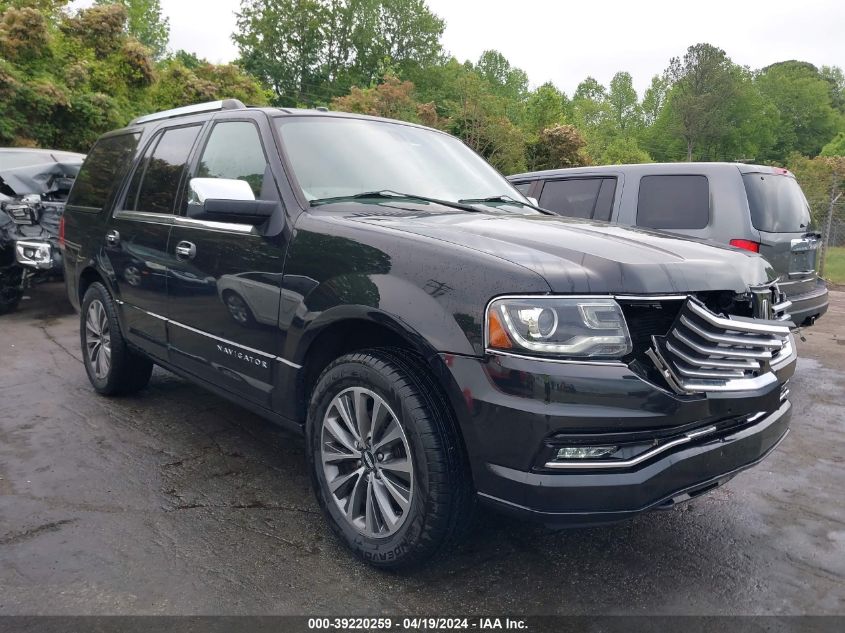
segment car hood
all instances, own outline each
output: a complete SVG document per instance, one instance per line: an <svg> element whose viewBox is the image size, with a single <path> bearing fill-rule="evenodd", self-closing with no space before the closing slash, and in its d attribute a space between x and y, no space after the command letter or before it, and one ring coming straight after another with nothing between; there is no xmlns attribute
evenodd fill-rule
<svg viewBox="0 0 845 633"><path fill-rule="evenodd" d="M63 161L54 161L0 170L0 192L8 196L44 195L67 189L80 170L84 157L80 155L78 159L69 158Z"/></svg>
<svg viewBox="0 0 845 633"><path fill-rule="evenodd" d="M716 290L746 291L749 286L767 283L776 277L766 260L755 254L699 240L596 222L542 215L524 215L497 213L457 213L439 205L389 202L376 204L353 203L341 205L351 213L344 214L346 221L373 225L392 230L453 243L498 257L536 272L546 280L553 292L568 293L667 294Z"/></svg>

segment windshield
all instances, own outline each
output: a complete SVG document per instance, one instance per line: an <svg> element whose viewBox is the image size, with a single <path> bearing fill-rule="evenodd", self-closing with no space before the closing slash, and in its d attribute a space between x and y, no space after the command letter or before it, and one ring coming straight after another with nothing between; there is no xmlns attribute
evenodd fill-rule
<svg viewBox="0 0 845 633"><path fill-rule="evenodd" d="M448 201L473 200L504 196L522 203L527 201L498 172L456 138L435 131L397 123L320 116L316 117L280 117L276 119L281 139L298 182L306 198L310 201L349 196L370 192L390 191ZM530 209L513 206L508 211L534 213Z"/></svg>
<svg viewBox="0 0 845 633"><path fill-rule="evenodd" d="M799 185L794 178L782 175L755 173L748 173L743 176L748 197L753 226L761 231L778 233L797 232L806 232L810 224L810 215L808 205Z"/></svg>

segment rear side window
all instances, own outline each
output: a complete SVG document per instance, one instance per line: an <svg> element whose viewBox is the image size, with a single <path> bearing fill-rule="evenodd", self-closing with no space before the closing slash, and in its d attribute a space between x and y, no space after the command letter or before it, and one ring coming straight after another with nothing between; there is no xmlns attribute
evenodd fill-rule
<svg viewBox="0 0 845 633"><path fill-rule="evenodd" d="M274 199L275 183L270 173L257 127L253 123L241 121L218 122L212 130L199 162L196 176L202 178L219 178L243 180L248 183L257 199Z"/></svg>
<svg viewBox="0 0 845 633"><path fill-rule="evenodd" d="M200 124L186 127L168 129L153 142L151 153L138 167L131 183L126 205L127 209L152 213L173 214L180 183L189 155L201 128Z"/></svg>
<svg viewBox="0 0 845 633"><path fill-rule="evenodd" d="M123 174L134 156L141 135L137 133L128 133L102 138L96 143L88 155L76 179L67 201L68 206L83 207L96 211L102 210L110 201Z"/></svg>
<svg viewBox="0 0 845 633"><path fill-rule="evenodd" d="M595 205L603 179L599 178L590 178L586 179L574 179L550 181L546 182L543 188L540 199L540 206L553 211L563 216L581 218L592 218Z"/></svg>
<svg viewBox="0 0 845 633"><path fill-rule="evenodd" d="M810 224L810 215L808 205L799 185L791 176L755 173L743 174L744 182L748 198L752 222L755 228L761 231L778 233L789 232L805 232Z"/></svg>
<svg viewBox="0 0 845 633"><path fill-rule="evenodd" d="M659 229L703 229L710 223L710 203L709 184L706 176L696 175L661 175L641 177L638 201L637 226Z"/></svg>
<svg viewBox="0 0 845 633"><path fill-rule="evenodd" d="M527 196L533 184L533 180L528 182L520 183L514 183L513 186L522 194Z"/></svg>

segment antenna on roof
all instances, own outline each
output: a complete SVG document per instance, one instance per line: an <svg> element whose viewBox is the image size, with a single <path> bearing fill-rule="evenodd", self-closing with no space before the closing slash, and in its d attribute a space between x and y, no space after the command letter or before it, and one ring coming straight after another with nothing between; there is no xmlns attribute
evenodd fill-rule
<svg viewBox="0 0 845 633"><path fill-rule="evenodd" d="M129 125L136 125L153 121L207 112L222 110L228 110L245 109L246 107L240 100L234 99L225 99L211 102L196 104L154 113L138 117L131 121Z"/></svg>

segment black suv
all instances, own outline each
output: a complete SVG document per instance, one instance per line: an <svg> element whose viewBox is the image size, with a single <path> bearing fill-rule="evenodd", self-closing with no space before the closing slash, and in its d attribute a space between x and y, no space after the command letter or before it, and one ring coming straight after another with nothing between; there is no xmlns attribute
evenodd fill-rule
<svg viewBox="0 0 845 633"><path fill-rule="evenodd" d="M68 295L81 312L81 343L89 380L101 395L132 393L147 385L154 362L307 436L307 457L317 497L334 530L356 554L378 566L394 567L424 560L460 534L477 501L548 523L574 525L613 521L684 500L713 488L765 457L786 436L790 414L787 383L797 360L784 301L766 261L755 254L656 233L550 215L534 207L487 163L456 139L439 131L401 122L319 111L246 108L234 100L146 116L99 139L86 160L68 202L63 231Z"/></svg>

